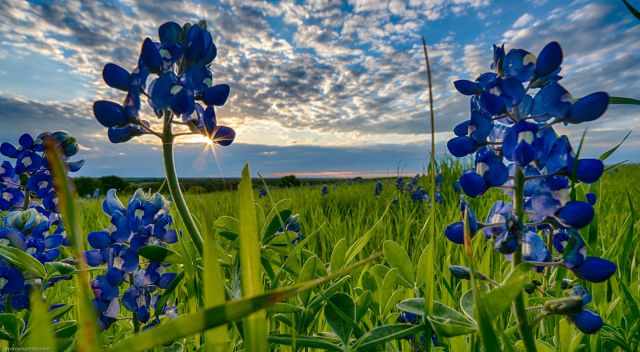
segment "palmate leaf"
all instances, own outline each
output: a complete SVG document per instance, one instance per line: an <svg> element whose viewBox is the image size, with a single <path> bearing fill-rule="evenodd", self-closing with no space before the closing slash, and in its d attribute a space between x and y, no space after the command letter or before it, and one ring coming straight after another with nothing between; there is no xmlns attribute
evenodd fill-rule
<svg viewBox="0 0 640 352"><path fill-rule="evenodd" d="M349 339L355 328L356 310L355 304L349 295L342 293L337 293L328 299L327 304L324 309L324 314L327 322L331 328L342 341L344 345L348 345Z"/></svg>
<svg viewBox="0 0 640 352"><path fill-rule="evenodd" d="M44 279L47 275L45 268L38 260L26 252L18 248L8 246L4 245L0 245L0 256L16 267L22 272L34 278Z"/></svg>
<svg viewBox="0 0 640 352"><path fill-rule="evenodd" d="M258 227L251 180L248 164L245 164L238 190L239 198L239 234L240 246L239 251L242 289L243 297L251 297L259 295L263 293L262 279L262 268L260 260L260 242L258 236ZM247 350L252 351L266 351L268 346L267 340L268 330L266 315L265 311L259 311L254 314L248 316L245 320L243 325L244 331L244 342Z"/></svg>
<svg viewBox="0 0 640 352"><path fill-rule="evenodd" d="M82 236L81 218L77 207L75 190L70 180L67 176L66 166L62 160L61 154L57 142L51 138L46 138L45 144L47 159L51 169L56 193L59 199L59 208L67 237L73 245L72 250L79 267L76 277L76 284L78 288L77 301L77 315L79 322L79 332L76 338L76 350L81 352L98 351L97 320L92 302L92 292L90 287L88 267L85 261L85 242Z"/></svg>
<svg viewBox="0 0 640 352"><path fill-rule="evenodd" d="M353 350L358 351L363 351L378 350L386 343L390 341L399 339L416 334L425 329L423 324L416 325L408 324L394 324L392 325L385 325L377 327L368 332L355 343Z"/></svg>
<svg viewBox="0 0 640 352"><path fill-rule="evenodd" d="M132 352L148 350L197 333L235 321L242 319L255 312L269 307L275 304L349 273L355 269L368 263L380 257L379 253L339 271L323 277L290 287L284 288L257 296L228 302L224 304L181 316L170 320L156 327L147 330L141 333L122 340L110 350L114 351Z"/></svg>
<svg viewBox="0 0 640 352"><path fill-rule="evenodd" d="M386 260L392 268L396 268L399 272L401 277L411 286L415 280L415 272L410 258L406 251L400 245L395 242L391 240L386 240L383 244L383 251Z"/></svg>
<svg viewBox="0 0 640 352"><path fill-rule="evenodd" d="M274 215L269 224L264 231L262 238L263 244L267 244L271 241L278 231L280 229L284 227L284 224L291 215L293 211L286 209Z"/></svg>

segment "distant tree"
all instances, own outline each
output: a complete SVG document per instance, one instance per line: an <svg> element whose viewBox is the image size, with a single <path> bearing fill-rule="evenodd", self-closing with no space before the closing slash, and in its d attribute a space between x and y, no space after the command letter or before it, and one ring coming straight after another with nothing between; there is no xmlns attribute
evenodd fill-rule
<svg viewBox="0 0 640 352"><path fill-rule="evenodd" d="M128 186L128 182L127 182L123 179L117 176L107 176L101 177L98 179L100 183L100 187L103 193L110 189L123 190Z"/></svg>
<svg viewBox="0 0 640 352"><path fill-rule="evenodd" d="M196 185L189 187L187 191L188 192L192 194L202 194L207 193L207 189L204 187L200 185Z"/></svg>
<svg viewBox="0 0 640 352"><path fill-rule="evenodd" d="M297 179L295 175L289 175L281 178L279 184L282 187L290 187L299 186L301 181Z"/></svg>
<svg viewBox="0 0 640 352"><path fill-rule="evenodd" d="M74 182L77 192L82 197L92 196L96 189L101 188L101 184L99 180L95 178L87 177L79 177L74 178Z"/></svg>

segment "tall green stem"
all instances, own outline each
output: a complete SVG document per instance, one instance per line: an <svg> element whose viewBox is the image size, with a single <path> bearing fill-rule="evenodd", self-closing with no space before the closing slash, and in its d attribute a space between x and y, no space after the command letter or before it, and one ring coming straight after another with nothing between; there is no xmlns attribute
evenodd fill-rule
<svg viewBox="0 0 640 352"><path fill-rule="evenodd" d="M173 148L174 136L172 132L171 119L170 113L166 113L164 119L164 125L162 138L163 146L163 155L165 171L167 183L171 196L180 216L198 251L202 256L203 250L203 240L199 230L196 225L187 205L180 187L175 167Z"/></svg>
<svg viewBox="0 0 640 352"><path fill-rule="evenodd" d="M525 180L522 168L518 166L515 172L513 201L515 214L519 223L518 228L519 243L518 248L513 255L513 259L512 263L514 268L522 262L522 252L521 248L522 236L522 224L524 220L524 209L523 205L524 197L524 184ZM535 340L529 325L523 294L520 292L514 303L519 331L527 352L535 352L536 350Z"/></svg>

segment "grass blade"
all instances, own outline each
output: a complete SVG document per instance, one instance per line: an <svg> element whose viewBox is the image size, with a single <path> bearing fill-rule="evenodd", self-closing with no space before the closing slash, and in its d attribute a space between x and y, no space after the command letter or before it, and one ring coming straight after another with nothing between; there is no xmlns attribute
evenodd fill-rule
<svg viewBox="0 0 640 352"><path fill-rule="evenodd" d="M257 218L253 196L253 191L249 169L249 167L246 163L242 171L242 178L238 188L239 200L239 233L240 247L239 251L241 272L241 277L243 297L252 297L257 296L263 293L262 276L262 272L260 258L260 240L258 234ZM266 351L268 347L267 339L268 331L266 312L259 311L246 318L243 325L244 333L245 348L249 351Z"/></svg>
<svg viewBox="0 0 640 352"><path fill-rule="evenodd" d="M205 236L203 247L203 261L204 271L203 269L204 301L205 307L213 307L225 303L225 292L224 284L225 280L218 259L218 253L216 247L216 241L214 236L209 236L208 240ZM223 325L207 331L205 335L205 349L208 351L218 351L223 352L228 350L229 339L227 327Z"/></svg>
<svg viewBox="0 0 640 352"><path fill-rule="evenodd" d="M640 100L632 98L620 97L616 97L612 96L610 97L609 98L609 103L612 104L623 104L636 105L640 105ZM625 0L623 0L627 5L631 8Z"/></svg>
<svg viewBox="0 0 640 352"><path fill-rule="evenodd" d="M78 288L77 302L76 306L79 325L79 331L76 338L77 342L75 347L77 351L83 352L98 351L97 320L92 302L93 295L90 286L90 280L88 268L84 258L85 244L81 230L81 218L78 211L74 187L67 175L66 167L62 160L60 151L57 142L52 138L46 138L45 144L47 159L51 169L56 193L59 199L59 208L67 237L72 245L72 250L78 264L79 270L76 277L76 284Z"/></svg>
<svg viewBox="0 0 640 352"><path fill-rule="evenodd" d="M200 332L242 319L251 314L269 307L277 303L345 275L358 268L380 257L380 254L375 254L340 271L323 277L261 295L228 302L205 310L180 316L161 325L123 340L110 350L114 351L131 352L148 350Z"/></svg>

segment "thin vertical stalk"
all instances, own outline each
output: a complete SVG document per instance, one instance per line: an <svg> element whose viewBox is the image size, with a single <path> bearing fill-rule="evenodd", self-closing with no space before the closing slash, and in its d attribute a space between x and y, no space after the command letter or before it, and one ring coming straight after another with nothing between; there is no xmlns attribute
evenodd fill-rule
<svg viewBox="0 0 640 352"><path fill-rule="evenodd" d="M513 202L515 215L519 223L518 230L519 241L518 247L513 256L512 264L514 268L522 262L522 252L521 248L522 244L522 224L524 220L524 209L523 205L524 195L524 184L525 180L522 168L518 166L515 172ZM527 352L535 352L536 350L535 340L529 325L523 294L520 291L514 303L514 307L516 314L519 332L524 343Z"/></svg>
<svg viewBox="0 0 640 352"><path fill-rule="evenodd" d="M172 132L171 117L171 113L167 112L164 117L164 124L162 137L163 149L163 156L167 185L174 203L180 216L200 255L203 255L203 240L199 230L196 225L187 205L180 187L175 167L173 148L174 136Z"/></svg>
<svg viewBox="0 0 640 352"><path fill-rule="evenodd" d="M436 200L436 176L435 153L435 116L433 108L432 79L430 64L426 42L424 37L422 37L422 41L427 75L429 98L430 126L431 140L430 165L431 187L431 212L432 236L435 236L437 231L436 218L436 208L435 204ZM431 345L430 338L432 333L430 324L425 324L427 337L426 350L428 352L431 350ZM437 249L436 242L432 241L433 258L438 258L436 253ZM424 302L428 308L432 306L431 302ZM436 283L426 283L433 286ZM436 265L434 261L431 261L432 265ZM429 299L434 299L433 294ZM435 295L435 290L432 291ZM427 314L432 313L428 311Z"/></svg>

